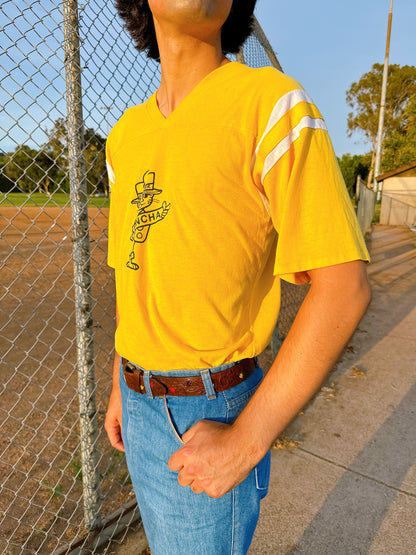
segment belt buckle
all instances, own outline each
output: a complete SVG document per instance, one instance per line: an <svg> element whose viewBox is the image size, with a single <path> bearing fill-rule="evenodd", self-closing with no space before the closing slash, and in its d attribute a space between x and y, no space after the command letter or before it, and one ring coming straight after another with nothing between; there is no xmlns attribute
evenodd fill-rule
<svg viewBox="0 0 416 555"><path fill-rule="evenodd" d="M123 372L126 383L127 386L138 393L144 393L143 388L140 383L140 379L144 374L143 370L136 367L128 361L123 362Z"/></svg>
<svg viewBox="0 0 416 555"><path fill-rule="evenodd" d="M136 372L140 374L143 374L143 371L138 368L134 367L128 360L124 365L123 371L130 373L128 374L135 374Z"/></svg>

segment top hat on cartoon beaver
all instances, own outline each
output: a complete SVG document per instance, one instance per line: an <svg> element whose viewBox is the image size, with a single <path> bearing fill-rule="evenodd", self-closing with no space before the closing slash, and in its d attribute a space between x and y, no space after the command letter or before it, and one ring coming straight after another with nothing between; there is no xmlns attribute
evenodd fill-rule
<svg viewBox="0 0 416 555"><path fill-rule="evenodd" d="M137 197L130 202L133 204L140 204L144 195L156 195L162 193L162 190L156 189L154 187L155 176L155 172L146 171L143 176L143 180L135 184L135 186Z"/></svg>

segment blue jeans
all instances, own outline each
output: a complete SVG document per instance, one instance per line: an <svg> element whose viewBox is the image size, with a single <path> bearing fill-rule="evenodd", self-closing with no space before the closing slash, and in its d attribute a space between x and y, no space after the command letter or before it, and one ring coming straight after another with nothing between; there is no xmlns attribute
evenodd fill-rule
<svg viewBox="0 0 416 555"><path fill-rule="evenodd" d="M181 436L198 421L204 419L232 423L247 403L262 379L262 369L257 366L251 376L241 383L210 398L206 395L185 397L171 396L153 398L130 390L127 386L122 372L120 372L120 384L122 396L122 432L128 467L137 499L145 530L153 555L242 555L247 553L258 519L261 499L267 494L270 466L270 453L255 467L246 479L230 492L218 499L211 498L204 493L195 495L189 487L181 487L177 480L177 473L168 469L168 458L183 445ZM198 371L170 371L169 376L198 375ZM210 369L211 372L219 371L233 364Z"/></svg>

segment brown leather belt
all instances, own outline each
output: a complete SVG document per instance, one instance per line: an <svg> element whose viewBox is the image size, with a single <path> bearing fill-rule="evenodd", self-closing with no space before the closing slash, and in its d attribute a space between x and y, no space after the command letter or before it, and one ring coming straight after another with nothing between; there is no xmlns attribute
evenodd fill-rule
<svg viewBox="0 0 416 555"><path fill-rule="evenodd" d="M186 377L172 377L161 375L151 375L150 380L153 396L160 396L170 395L179 396L193 396L206 394L206 390L201 375ZM240 361L233 366L224 370L210 374L213 385L216 392L220 392L228 389L242 382L250 376L255 368L256 364L254 358L249 358ZM127 386L136 392L146 394L146 390L143 377L144 371L135 367L125 359L122 359L123 372Z"/></svg>

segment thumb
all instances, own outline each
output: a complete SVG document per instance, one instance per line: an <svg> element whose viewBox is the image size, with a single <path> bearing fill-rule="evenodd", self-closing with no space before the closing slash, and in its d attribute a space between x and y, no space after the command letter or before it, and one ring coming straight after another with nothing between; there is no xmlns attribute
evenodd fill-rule
<svg viewBox="0 0 416 555"><path fill-rule="evenodd" d="M190 441L198 431L199 427L200 428L203 421L200 421L195 424L188 430L182 435L182 440L186 443Z"/></svg>

